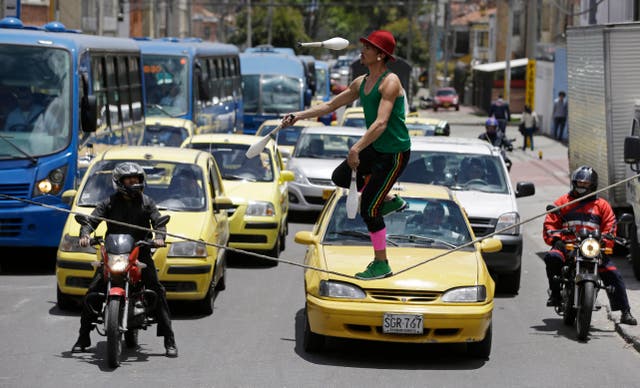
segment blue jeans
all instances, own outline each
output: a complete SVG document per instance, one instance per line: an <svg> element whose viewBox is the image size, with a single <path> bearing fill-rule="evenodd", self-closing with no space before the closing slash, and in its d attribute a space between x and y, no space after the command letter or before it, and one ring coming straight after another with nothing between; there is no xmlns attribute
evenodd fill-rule
<svg viewBox="0 0 640 388"><path fill-rule="evenodd" d="M530 128L525 128L524 133L524 137L522 149L525 150L527 145L527 139L529 139L530 143L530 150L534 150L533 134L535 130L535 126Z"/></svg>
<svg viewBox="0 0 640 388"><path fill-rule="evenodd" d="M566 122L566 117L555 117L554 120L554 138L557 140L563 140L564 138L564 130Z"/></svg>

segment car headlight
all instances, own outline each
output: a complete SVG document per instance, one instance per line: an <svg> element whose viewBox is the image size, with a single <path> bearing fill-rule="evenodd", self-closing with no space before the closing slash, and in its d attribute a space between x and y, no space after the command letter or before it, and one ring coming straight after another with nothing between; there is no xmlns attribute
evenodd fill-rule
<svg viewBox="0 0 640 388"><path fill-rule="evenodd" d="M462 287L456 288L449 290L443 294L442 299L443 302L456 302L460 303L471 302L482 302L486 300L486 289L484 285L476 286Z"/></svg>
<svg viewBox="0 0 640 388"><path fill-rule="evenodd" d="M510 227L520 222L520 218L518 212L512 212L506 213L501 215L498 219L495 229L497 231L501 230L505 228ZM502 234L516 235L520 234L520 226L516 226L501 233Z"/></svg>
<svg viewBox="0 0 640 388"><path fill-rule="evenodd" d="M33 196L50 195L57 195L62 190L67 170L67 166L52 169L49 173L45 178L35 182L33 192Z"/></svg>
<svg viewBox="0 0 640 388"><path fill-rule="evenodd" d="M249 201L245 214L247 216L271 216L275 215L275 209L274 205L270 202L264 201Z"/></svg>
<svg viewBox="0 0 640 388"><path fill-rule="evenodd" d="M59 249L64 252L78 252L95 254L97 249L91 246L85 247L81 247L79 244L79 237L73 236L68 235L70 234L65 234L60 242Z"/></svg>
<svg viewBox="0 0 640 388"><path fill-rule="evenodd" d="M129 254L108 254L108 265L111 271L115 273L120 273L124 272L128 264L129 258Z"/></svg>
<svg viewBox="0 0 640 388"><path fill-rule="evenodd" d="M365 292L359 287L355 285L347 283L342 282L322 280L320 283L319 292L321 297L341 298L348 299L364 299L366 296Z"/></svg>
<svg viewBox="0 0 640 388"><path fill-rule="evenodd" d="M288 169L293 173L295 178L294 180L296 183L303 184L309 184L309 180L308 182L306 175L302 172L302 170L297 167L294 166Z"/></svg>
<svg viewBox="0 0 640 388"><path fill-rule="evenodd" d="M166 257L207 257L206 245L202 243L189 241L184 241L182 242L175 242L171 243Z"/></svg>
<svg viewBox="0 0 640 388"><path fill-rule="evenodd" d="M580 250L583 256L587 258L594 258L598 256L600 252L601 247L599 241L594 238L588 238L583 240L580 246Z"/></svg>

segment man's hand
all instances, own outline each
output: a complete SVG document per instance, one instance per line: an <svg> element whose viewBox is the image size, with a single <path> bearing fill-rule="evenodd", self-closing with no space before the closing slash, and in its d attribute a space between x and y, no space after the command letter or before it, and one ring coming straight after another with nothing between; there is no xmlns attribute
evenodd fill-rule
<svg viewBox="0 0 640 388"><path fill-rule="evenodd" d="M553 243L553 248L562 252L566 252L566 248L565 244L562 239L558 238L557 237Z"/></svg>
<svg viewBox="0 0 640 388"><path fill-rule="evenodd" d="M286 128L287 127L295 124L298 120L297 116L293 113L288 113L290 114L285 115L282 120L281 123L282 128Z"/></svg>
<svg viewBox="0 0 640 388"><path fill-rule="evenodd" d="M356 170L360 162L359 157L359 153L352 147L349 151L347 159L348 166L352 168L350 169Z"/></svg>
<svg viewBox="0 0 640 388"><path fill-rule="evenodd" d="M164 239L156 238L154 241L156 247L164 247L166 245Z"/></svg>
<svg viewBox="0 0 640 388"><path fill-rule="evenodd" d="M85 236L81 236L78 242L80 247L88 247L90 244L90 237L87 235L83 235Z"/></svg>

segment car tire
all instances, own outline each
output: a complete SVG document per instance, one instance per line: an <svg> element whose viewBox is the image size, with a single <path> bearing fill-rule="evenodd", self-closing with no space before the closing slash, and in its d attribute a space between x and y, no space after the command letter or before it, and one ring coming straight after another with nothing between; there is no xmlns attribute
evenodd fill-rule
<svg viewBox="0 0 640 388"><path fill-rule="evenodd" d="M459 111L459 105L456 105L455 108L456 111Z"/></svg>
<svg viewBox="0 0 640 388"><path fill-rule="evenodd" d="M519 291L520 286L521 274L521 266L515 271L508 274L501 274L499 277L500 288L501 292L509 293L510 294L517 295Z"/></svg>
<svg viewBox="0 0 640 388"><path fill-rule="evenodd" d="M209 289L204 299L198 301L198 311L203 314L207 316L213 314L214 309L214 305L216 293L214 288L210 283Z"/></svg>
<svg viewBox="0 0 640 388"><path fill-rule="evenodd" d="M279 256L281 250L280 247L280 238L278 237L275 242L274 247L266 252L266 255L277 259ZM274 266L274 267L278 265L280 263L276 260L270 260L264 259L263 262L267 265Z"/></svg>
<svg viewBox="0 0 640 388"><path fill-rule="evenodd" d="M306 308L304 313L305 321L305 326L303 336L303 348L305 352L310 353L317 353L322 351L324 347L326 338L325 336L315 333L311 331Z"/></svg>
<svg viewBox="0 0 640 388"><path fill-rule="evenodd" d="M60 310L64 311L72 309L75 305L74 301L71 296L70 296L66 294L62 293L59 287L57 287L57 305Z"/></svg>
<svg viewBox="0 0 640 388"><path fill-rule="evenodd" d="M225 256L220 262L222 266L222 274L221 276L216 283L215 288L216 291L222 291L226 289L226 251L226 249L224 254Z"/></svg>
<svg viewBox="0 0 640 388"><path fill-rule="evenodd" d="M490 356L492 343L492 324L490 324L486 332L485 336L483 340L478 342L472 342L467 344L467 352L471 357L488 360Z"/></svg>

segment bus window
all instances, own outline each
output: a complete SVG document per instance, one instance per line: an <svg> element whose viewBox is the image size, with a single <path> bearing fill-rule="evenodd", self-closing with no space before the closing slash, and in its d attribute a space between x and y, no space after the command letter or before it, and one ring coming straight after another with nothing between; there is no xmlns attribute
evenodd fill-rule
<svg viewBox="0 0 640 388"><path fill-rule="evenodd" d="M262 108L263 113L267 113L278 114L292 112L299 108L301 104L301 97L299 93L300 87L300 81L294 78L280 75L264 75L261 82L262 100L263 105Z"/></svg>
<svg viewBox="0 0 640 388"><path fill-rule="evenodd" d="M131 56L129 58L129 83L131 99L131 109L133 121L137 123L143 121L142 106L142 91L141 87L142 83L139 62L139 58Z"/></svg>
<svg viewBox="0 0 640 388"><path fill-rule="evenodd" d="M127 67L128 57L122 56L117 58L117 69L118 87L120 91L120 109L122 116L122 121L127 125L131 125L130 100L130 90L128 86L129 84L128 78L129 74Z"/></svg>
<svg viewBox="0 0 640 388"><path fill-rule="evenodd" d="M119 115L119 92L117 88L115 64L116 57L112 56L108 56L105 61L107 98L108 102L108 109L110 117L110 124L112 127L120 124L121 123Z"/></svg>
<svg viewBox="0 0 640 388"><path fill-rule="evenodd" d="M98 122L97 124L98 130L103 129L109 126L109 118L107 114L107 107L106 84L104 70L104 57L96 56L91 59L92 67L92 75L93 93L96 97L98 109Z"/></svg>
<svg viewBox="0 0 640 388"><path fill-rule="evenodd" d="M244 102L244 112L256 113L258 112L260 95L259 87L260 75L243 75L242 89Z"/></svg>

